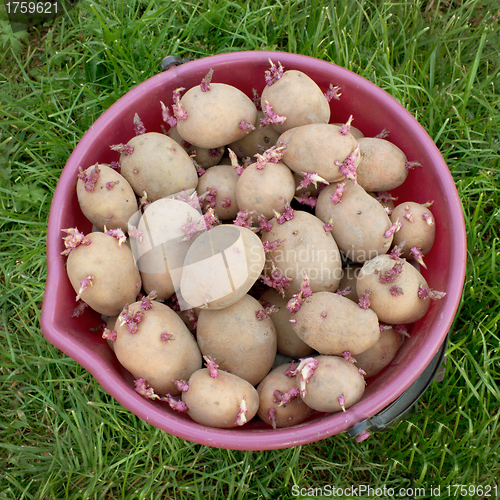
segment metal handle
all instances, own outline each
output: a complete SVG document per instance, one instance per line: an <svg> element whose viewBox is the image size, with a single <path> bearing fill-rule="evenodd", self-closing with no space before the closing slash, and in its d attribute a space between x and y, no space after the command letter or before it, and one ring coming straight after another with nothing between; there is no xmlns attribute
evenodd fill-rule
<svg viewBox="0 0 500 500"><path fill-rule="evenodd" d="M163 72L169 69L173 66L178 66L187 62L195 60L196 59L191 57L181 58L177 56L166 56L162 61L160 65L160 69L162 73Z"/></svg>
<svg viewBox="0 0 500 500"><path fill-rule="evenodd" d="M370 431L380 431L405 418L416 411L417 402L424 393L434 379L440 382L443 369L442 364L446 363L445 352L448 344L449 332L440 348L422 374L414 381L412 385L391 404L377 414L360 422L346 431L350 437L355 438L358 443L370 437Z"/></svg>

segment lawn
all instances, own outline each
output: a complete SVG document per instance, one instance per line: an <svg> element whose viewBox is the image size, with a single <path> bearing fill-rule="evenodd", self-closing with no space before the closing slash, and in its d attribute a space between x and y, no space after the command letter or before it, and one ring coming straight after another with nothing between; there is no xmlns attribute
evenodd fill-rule
<svg viewBox="0 0 500 500"><path fill-rule="evenodd" d="M24 31L12 32L4 8L0 7L0 392L0 500L99 499L220 499L328 497L334 488L365 487L362 498L393 498L404 488L412 489L398 498L495 498L500 496L500 341L499 337L500 175L500 9L495 1L374 1L266 0L259 1L81 0L70 13ZM40 331L40 312L46 281L45 236L51 200L63 166L81 137L103 111L136 85L159 72L160 62L167 55L196 58L241 50L278 50L304 54L338 64L363 76L391 94L415 116L438 146L453 176L462 203L467 233L468 255L465 285L447 349L446 373L442 382L433 382L419 402L417 413L358 444L344 433L319 442L283 450L257 452L214 449L170 436L134 416L107 394L86 370L47 342ZM464 491L454 485L471 486Z"/></svg>

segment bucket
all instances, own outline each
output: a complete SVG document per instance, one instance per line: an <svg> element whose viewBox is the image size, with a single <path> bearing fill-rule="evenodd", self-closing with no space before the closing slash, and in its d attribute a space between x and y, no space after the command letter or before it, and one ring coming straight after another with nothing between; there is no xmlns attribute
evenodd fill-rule
<svg viewBox="0 0 500 500"><path fill-rule="evenodd" d="M264 51L246 51L213 56L176 65L138 85L103 113L82 138L66 163L57 185L50 210L47 239L47 281L41 316L42 331L47 340L90 372L106 391L125 407L143 420L177 437L201 444L222 448L244 450L278 449L315 442L348 430L360 440L366 438L372 421L403 399L408 390L428 375L428 369L443 353L443 346L459 304L465 275L466 257L466 235L461 203L449 169L431 138L413 116L389 94L357 74L328 62L298 54ZM169 105L175 88L196 86L212 67L213 81L233 85L252 98L254 88L261 94L265 84L264 73L270 66L269 59L284 66L285 70L294 69L304 72L325 92L331 84L341 87L341 99L331 101L331 122L345 122L353 115L353 124L367 136L375 136L386 128L390 133L389 140L399 147L411 161L418 161L422 166L411 170L405 183L391 192L399 201L434 202L431 209L436 220L436 239L432 249L425 257L427 268L421 271L431 288L447 293L442 300L432 301L428 313L413 325L394 360L377 376L369 380L361 400L345 412L329 414L315 412L307 421L293 427L273 429L256 418L241 428L217 429L198 424L185 415L173 411L165 404L147 400L135 392L132 376L119 363L105 340L92 329L101 323L100 315L87 308L81 317L71 317L75 306L75 293L66 275L62 228L76 227L87 234L93 227L80 210L76 194L77 171L80 166L84 169L96 163L112 163L120 156L109 148L111 144L125 143L135 135L133 119L137 112L147 131L161 132L161 101ZM404 404L411 406L412 398Z"/></svg>

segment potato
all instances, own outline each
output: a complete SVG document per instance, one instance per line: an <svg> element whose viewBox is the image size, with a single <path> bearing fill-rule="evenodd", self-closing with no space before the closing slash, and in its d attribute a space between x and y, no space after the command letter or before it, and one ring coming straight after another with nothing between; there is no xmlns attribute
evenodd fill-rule
<svg viewBox="0 0 500 500"><path fill-rule="evenodd" d="M155 201L161 198L189 189L196 188L198 181L198 175L191 159L184 149L171 138L161 133L150 132L133 137L126 145L134 149L132 153L123 152L120 157L121 173L129 182L137 196L143 196L143 192L147 191L148 201Z"/></svg>
<svg viewBox="0 0 500 500"><path fill-rule="evenodd" d="M230 306L242 298L250 289L260 276L265 264L265 255L262 243L259 238L253 231L236 225L229 224L215 227L197 237L190 247L186 255L180 283L180 292L183 298L190 307L198 307L210 309L219 309Z"/></svg>
<svg viewBox="0 0 500 500"><path fill-rule="evenodd" d="M380 334L379 324L377 316L373 310L362 308L350 300L338 294L329 292L318 292L305 299L300 308L293 316L296 321L293 325L293 329L302 340L321 354L328 355L341 355L347 351L353 355L365 351L378 341Z"/></svg>
<svg viewBox="0 0 500 500"><path fill-rule="evenodd" d="M384 368L389 365L394 358L402 343L402 335L391 328L382 331L379 340L371 347L365 351L356 355L356 365L365 372L365 378L370 378L376 375Z"/></svg>
<svg viewBox="0 0 500 500"><path fill-rule="evenodd" d="M357 152L357 141L350 133L342 134L340 127L330 124L312 124L292 128L281 135L276 143L282 143L287 147L282 160L291 170L302 175L306 173L315 173L330 183L342 180L346 176L341 170L341 165L351 157L354 168L359 164L360 158Z"/></svg>
<svg viewBox="0 0 500 500"><path fill-rule="evenodd" d="M357 292L360 297L367 293L370 303L370 307L377 315L380 322L395 325L415 322L424 316L429 308L430 298L419 298L418 293L420 287L428 289L427 282L419 272L409 263L403 259L394 260L387 254L378 256L364 264L358 276L357 285Z"/></svg>
<svg viewBox="0 0 500 500"><path fill-rule="evenodd" d="M386 238L385 233L391 226L391 222L383 207L360 186L346 180L344 191L339 202L333 203L332 198L336 191L338 185L332 184L323 189L318 197L315 212L316 216L327 224L331 218L333 236L343 254L353 261L360 263L367 261L377 255L386 253L390 248L393 238L392 233Z"/></svg>
<svg viewBox="0 0 500 500"><path fill-rule="evenodd" d="M435 225L434 218L430 210L421 204L413 202L403 202L394 209L391 215L391 219L393 223L397 220L403 225L394 235L393 244L398 246L402 252L402 256L409 259L415 258L415 254L412 254L411 250L414 246L424 255L430 251L434 243L435 237Z"/></svg>
<svg viewBox="0 0 500 500"><path fill-rule="evenodd" d="M200 211L180 199L165 198L156 201L147 206L141 218L133 224L140 231L141 239L131 239L131 245L143 282L144 289L147 294L154 290L158 293L157 299L161 301L167 299L173 295L174 291L179 285L183 264L187 251L193 240L189 239L182 241L186 236L183 226L191 219L195 221L200 219L201 215Z"/></svg>
<svg viewBox="0 0 500 500"><path fill-rule="evenodd" d="M124 306L129 303L135 302L137 296L141 289L141 277L136 267L131 250L126 244L120 244L117 238L104 233L94 232L85 236L92 242L88 245L80 245L71 251L67 260L67 274L74 289L85 303L98 313L108 316L112 316L120 313Z"/></svg>
<svg viewBox="0 0 500 500"><path fill-rule="evenodd" d="M325 232L322 222L309 212L294 210L294 218L280 225L275 217L270 221L272 226L271 231L263 231L262 242L270 242L283 240L276 248L266 253L266 260L265 275L271 276L273 263L283 276L287 276L291 281L285 292L287 298L291 298L293 294L298 293L306 272L312 292L321 291L336 291L342 274L340 254L336 242L329 233Z"/></svg>
<svg viewBox="0 0 500 500"><path fill-rule="evenodd" d="M338 288L338 292L344 292L348 289L347 293L342 293L343 296L351 300L356 303L358 303L359 298L357 294L356 287L357 277L359 273L362 266L361 264L348 264L343 267L343 273Z"/></svg>
<svg viewBox="0 0 500 500"><path fill-rule="evenodd" d="M205 172L199 179L197 191L199 196L204 195L210 188L215 189L216 193L213 204L205 205L213 208L216 216L221 220L234 220L239 210L236 195L236 187L239 177L234 168L230 165L216 165Z"/></svg>
<svg viewBox="0 0 500 500"><path fill-rule="evenodd" d="M263 127L258 125L256 129L240 139L228 145L228 149L232 149L239 159L250 158L257 154L261 154L266 150L275 145L280 134L274 130L270 124ZM265 115L262 111L258 111L257 115L258 123L259 125L261 119L265 117Z"/></svg>
<svg viewBox="0 0 500 500"><path fill-rule="evenodd" d="M314 411L306 405L300 396L295 377L290 377L285 374L290 365L284 364L273 369L258 385L257 390L259 397L259 408L257 414L264 422L276 428L290 427L302 422ZM290 401L280 405L283 400L283 395L294 396ZM294 388L297 394L291 393L288 392Z"/></svg>
<svg viewBox="0 0 500 500"><path fill-rule="evenodd" d="M175 140L179 144L180 144L190 157L194 158L197 164L206 169L218 164L224 153L224 147L208 149L194 146L182 138L179 133L176 125L168 130L168 136Z"/></svg>
<svg viewBox="0 0 500 500"><path fill-rule="evenodd" d="M180 102L187 115L187 119L181 119L177 121L177 129L181 137L195 146L208 149L221 147L234 142L248 134L250 130L245 125L245 123L257 127L257 110L251 99L238 89L230 85L219 83L211 83L208 91L202 91L200 85L189 89L182 97Z"/></svg>
<svg viewBox="0 0 500 500"><path fill-rule="evenodd" d="M159 396L169 395L174 396L181 394L173 380L187 380L195 371L200 369L202 365L202 358L199 349L193 336L184 323L172 309L160 302L152 301L149 309L144 308L142 302L136 302L132 304L122 312L115 326L117 334L115 345L115 353L119 361L136 379L143 377ZM138 323L131 322L125 324L123 316L128 311L133 315L137 313L143 314L142 320ZM133 332L134 327L138 330Z"/></svg>
<svg viewBox="0 0 500 500"><path fill-rule="evenodd" d="M337 356L318 356L316 359L318 363L313 374L306 384L306 392L302 396L305 403L312 408L318 411L327 412L336 412L350 408L361 399L365 388L365 381L355 365L341 357ZM297 383L300 384L301 375L297 374Z"/></svg>
<svg viewBox="0 0 500 500"><path fill-rule="evenodd" d="M237 375L254 385L258 384L269 372L275 359L277 344L276 330L271 318L258 319L255 313L264 308L257 300L247 294L234 304L218 310L201 310L198 317L197 334L197 341L202 354L214 358L221 369Z"/></svg>
<svg viewBox="0 0 500 500"><path fill-rule="evenodd" d="M259 300L261 304L268 303L275 306L278 311L271 314L271 319L275 327L277 336L277 349L280 354L294 358L298 358L310 356L315 350L300 339L294 330L290 321L292 315L286 307L288 300L282 297L277 290L270 288L260 296Z"/></svg>
<svg viewBox="0 0 500 500"><path fill-rule="evenodd" d="M358 140L360 151L360 161L357 167L357 182L367 191L375 192L391 190L399 186L406 180L409 171L406 167L407 159L406 155L394 144L384 139L365 137Z"/></svg>
<svg viewBox="0 0 500 500"><path fill-rule="evenodd" d="M257 163L253 163L246 168L240 176L236 186L236 198L239 209L245 211L254 211L258 214L270 219L274 216L274 212L283 212L285 204L291 202L295 194L295 183L292 172L283 162L276 163L267 163L263 169L257 168Z"/></svg>
<svg viewBox="0 0 500 500"><path fill-rule="evenodd" d="M219 428L229 428L236 427L250 421L257 413L259 402L257 391L250 383L233 374L219 370L217 377L212 377L207 368L202 368L192 374L188 381L189 390L182 393L182 400L188 407L187 414L196 422L207 426Z"/></svg>
<svg viewBox="0 0 500 500"><path fill-rule="evenodd" d="M98 163L86 169L83 175L79 175L76 191L79 204L84 216L102 232L105 225L107 229L121 229L126 233L128 220L139 210L134 191L126 179L115 170L104 164ZM89 178L98 178L88 186L84 180Z"/></svg>
<svg viewBox="0 0 500 500"><path fill-rule="evenodd" d="M330 119L330 106L324 94L315 82L303 72L295 70L288 70L283 73L281 78L273 83L271 86L267 85L262 92L261 101L261 106L264 111L265 99L271 105L273 112L286 118L283 124L272 124L272 126L277 132L282 133L289 129L303 125L314 124L318 123L327 124Z"/></svg>

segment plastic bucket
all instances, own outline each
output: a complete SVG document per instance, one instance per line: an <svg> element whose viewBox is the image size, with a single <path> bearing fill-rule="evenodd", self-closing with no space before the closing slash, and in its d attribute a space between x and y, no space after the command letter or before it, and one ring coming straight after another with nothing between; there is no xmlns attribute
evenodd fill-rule
<svg viewBox="0 0 500 500"><path fill-rule="evenodd" d="M333 64L306 56L282 52L250 51L213 56L172 67L140 84L121 98L104 113L85 134L73 152L63 170L54 195L49 217L47 244L48 275L41 317L42 330L47 340L87 369L109 394L138 417L171 434L190 441L216 447L247 450L277 449L314 442L347 430L374 416L392 404L419 378L441 348L458 308L465 275L466 255L465 227L460 200L449 169L429 135L407 110L386 92L360 76ZM432 211L435 216L437 237L434 246L425 259L428 268L422 271L431 288L446 292L446 298L432 303L426 316L412 326L409 334L392 363L376 377L370 380L362 400L345 412L330 414L315 413L308 421L294 427L274 430L256 418L244 427L226 430L205 427L194 422L187 415L176 413L164 404L146 400L135 392L132 376L121 367L105 340L90 330L101 322L100 316L89 309L80 317L74 319L75 294L66 275L61 228L77 227L83 232L90 232L91 226L79 208L75 191L78 167L85 168L97 162L109 163L118 159L118 154L110 149L111 144L125 143L134 135L133 116L138 113L148 131L161 132L161 101L170 105L174 88L196 86L212 67L214 71L213 81L234 85L251 97L253 87L260 93L265 86L264 73L269 67L269 58L289 69L296 69L308 74L325 92L330 84L342 87L340 100L331 100L331 122L345 122L352 113L354 120L353 124L367 136L375 136L385 128L390 131L389 139L404 151L410 161L418 161L422 166L411 170L405 183L392 193L400 201L413 201L423 203L434 200Z"/></svg>

